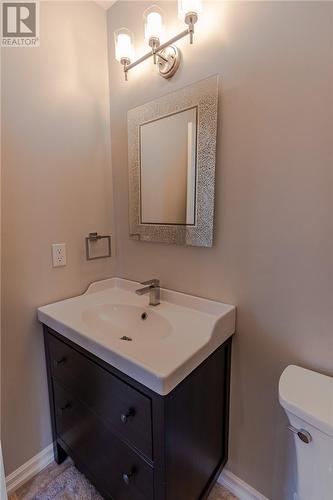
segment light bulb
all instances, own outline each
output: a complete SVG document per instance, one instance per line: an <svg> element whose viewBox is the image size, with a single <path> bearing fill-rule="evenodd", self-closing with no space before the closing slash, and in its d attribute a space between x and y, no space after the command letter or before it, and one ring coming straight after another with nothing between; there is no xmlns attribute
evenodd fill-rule
<svg viewBox="0 0 333 500"><path fill-rule="evenodd" d="M202 11L202 1L200 0L178 0L178 15L180 19L184 21L189 14L195 14L198 18L198 16Z"/></svg>
<svg viewBox="0 0 333 500"><path fill-rule="evenodd" d="M134 56L134 51L133 36L131 32L125 29L122 29L115 32L115 56L118 61L121 62L125 60L129 62L133 60Z"/></svg>
<svg viewBox="0 0 333 500"><path fill-rule="evenodd" d="M145 11L144 15L145 21L145 40L150 44L152 40L156 40L160 41L163 33L163 26L162 15L159 8L154 6Z"/></svg>

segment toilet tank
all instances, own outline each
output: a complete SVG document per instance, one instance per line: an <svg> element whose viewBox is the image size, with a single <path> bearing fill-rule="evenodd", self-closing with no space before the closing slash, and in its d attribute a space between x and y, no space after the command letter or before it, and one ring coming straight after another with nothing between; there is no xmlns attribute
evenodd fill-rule
<svg viewBox="0 0 333 500"><path fill-rule="evenodd" d="M293 495L294 500L333 500L333 378L296 366L292 365L286 368L280 377L279 388L279 400L288 417L290 426L293 433L296 453L297 467L296 490Z"/></svg>

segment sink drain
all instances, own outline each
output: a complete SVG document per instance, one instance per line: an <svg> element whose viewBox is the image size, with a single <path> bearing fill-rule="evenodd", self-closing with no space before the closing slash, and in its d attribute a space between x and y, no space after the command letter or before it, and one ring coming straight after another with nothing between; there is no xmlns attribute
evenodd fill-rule
<svg viewBox="0 0 333 500"><path fill-rule="evenodd" d="M144 320L146 320L148 316L146 312L143 312L141 315L141 319Z"/></svg>
<svg viewBox="0 0 333 500"><path fill-rule="evenodd" d="M132 338L127 336L123 336L119 338L122 340L127 341L132 341Z"/></svg>

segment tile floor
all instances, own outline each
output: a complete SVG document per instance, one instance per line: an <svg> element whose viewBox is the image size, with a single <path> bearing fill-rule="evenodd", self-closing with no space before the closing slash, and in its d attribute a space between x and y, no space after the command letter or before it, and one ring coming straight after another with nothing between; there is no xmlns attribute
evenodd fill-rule
<svg viewBox="0 0 333 500"><path fill-rule="evenodd" d="M58 466L54 463L49 466L23 486L18 489L14 494L10 495L9 500L103 500L96 490L78 470L74 466L68 458L62 465ZM215 485L210 495L208 500L239 500L220 485Z"/></svg>

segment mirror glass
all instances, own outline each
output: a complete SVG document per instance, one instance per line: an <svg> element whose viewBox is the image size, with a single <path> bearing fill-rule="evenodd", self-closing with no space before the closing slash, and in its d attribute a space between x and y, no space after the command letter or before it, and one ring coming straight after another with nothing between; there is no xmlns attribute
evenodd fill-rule
<svg viewBox="0 0 333 500"><path fill-rule="evenodd" d="M196 167L197 107L193 107L144 123L140 125L140 180L141 224L156 224L191 225L195 224L195 203Z"/></svg>

